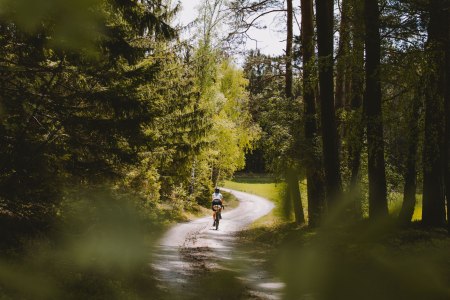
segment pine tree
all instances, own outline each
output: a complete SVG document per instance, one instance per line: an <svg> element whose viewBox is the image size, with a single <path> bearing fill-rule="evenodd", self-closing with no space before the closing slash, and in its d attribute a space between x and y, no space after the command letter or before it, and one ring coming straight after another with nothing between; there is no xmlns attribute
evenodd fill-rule
<svg viewBox="0 0 450 300"><path fill-rule="evenodd" d="M334 2L330 0L316 1L316 14L318 45L320 101L321 105L321 116L325 180L326 184L327 202L330 209L335 206L342 195L342 186L340 170L340 161L338 151L338 138L336 124L336 119L334 105L333 52L333 40Z"/></svg>

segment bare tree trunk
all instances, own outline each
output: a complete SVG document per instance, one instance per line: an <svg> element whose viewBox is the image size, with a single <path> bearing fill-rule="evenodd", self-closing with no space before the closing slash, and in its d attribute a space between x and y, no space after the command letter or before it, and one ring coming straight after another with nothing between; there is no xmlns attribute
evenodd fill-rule
<svg viewBox="0 0 450 300"><path fill-rule="evenodd" d="M325 195L322 170L323 168L320 156L317 150L317 129L316 108L314 91L315 77L312 70L314 65L314 47L313 38L314 34L313 15L313 0L301 0L301 11L302 21L301 25L302 35L303 71L303 94L304 108L306 148L305 160L306 168L308 203L308 225L314 227L319 225L324 206L324 199Z"/></svg>
<svg viewBox="0 0 450 300"><path fill-rule="evenodd" d="M421 92L417 91L414 97L408 123L408 127L410 130L408 137L408 149L406 165L406 171L404 177L405 182L402 207L399 216L399 222L403 225L408 225L411 221L414 211L416 203L416 172L417 174L416 165L418 143L419 127L418 121L419 119L419 112L421 104Z"/></svg>
<svg viewBox="0 0 450 300"><path fill-rule="evenodd" d="M292 54L293 32L293 5L292 0L287 0L287 27L286 50L286 63L285 61L286 66L285 87L285 94L287 99L293 101L293 81L292 58L293 60Z"/></svg>
<svg viewBox="0 0 450 300"><path fill-rule="evenodd" d="M380 67L380 61L381 41L379 29L379 9L377 0L365 0L365 27L366 35L365 39L366 53L366 89L364 97L364 107L366 116L367 128L368 154L369 196L369 219L375 219L388 215L386 182L385 171L384 146L381 100Z"/></svg>
<svg viewBox="0 0 450 300"><path fill-rule="evenodd" d="M300 193L298 177L295 169L289 169L287 173L287 184L288 192L294 208L295 218L295 222L300 225L305 223L305 219L304 215L303 208L301 201L301 193Z"/></svg>
<svg viewBox="0 0 450 300"><path fill-rule="evenodd" d="M446 68L445 99L445 143L444 147L446 164L445 165L445 189L447 205L447 224L449 234L450 232L450 9L447 9L447 15L445 18L447 21L446 28L447 32L445 59L446 57L445 70ZM450 1L447 0L447 7L450 7Z"/></svg>
<svg viewBox="0 0 450 300"><path fill-rule="evenodd" d="M338 140L334 102L333 59L333 26L334 0L323 0L321 1L316 1L316 15L318 42L319 66L319 80L321 107L322 138L323 142L323 149L324 165L326 188L328 207L331 208L336 205L342 194L342 184L340 170L340 162L338 150Z"/></svg>
<svg viewBox="0 0 450 300"><path fill-rule="evenodd" d="M292 103L294 99L293 92L293 76L292 61L293 25L293 5L292 0L287 0L287 29L286 52L286 64L285 87L285 94L287 99ZM287 170L287 179L288 189L294 208L295 216L297 224L302 224L305 222L302 204L301 201L301 194L299 188L298 181L298 177L294 169ZM299 137L294 136L293 138L298 140Z"/></svg>
<svg viewBox="0 0 450 300"><path fill-rule="evenodd" d="M353 0L352 5L353 9L351 30L353 38L353 45L352 52L353 56L351 66L351 89L349 129L347 131L347 137L349 164L349 168L351 171L351 176L348 195L351 197L351 208L356 219L362 218L361 195L359 188L360 169L364 130L363 127L362 108L364 89L364 80L365 76L364 71L364 16L363 3L359 0Z"/></svg>
<svg viewBox="0 0 450 300"><path fill-rule="evenodd" d="M431 226L444 226L445 220L444 173L443 167L444 163L444 134L443 130L445 122L444 112L445 78L445 62L446 16L442 0L430 0L429 4L430 20L428 30L427 53L429 57L429 61L428 65L430 68L426 83L425 106L425 136L423 154L424 179L423 186L423 201L422 220L424 225Z"/></svg>
<svg viewBox="0 0 450 300"><path fill-rule="evenodd" d="M336 69L335 105L335 107L338 117L337 116L338 128L342 139L344 132L342 124L342 111L348 103L346 100L350 91L349 88L349 76L350 78L349 69L350 63L349 59L350 41L350 18L349 14L350 4L349 0L341 0L341 18L339 32L339 43L337 56Z"/></svg>

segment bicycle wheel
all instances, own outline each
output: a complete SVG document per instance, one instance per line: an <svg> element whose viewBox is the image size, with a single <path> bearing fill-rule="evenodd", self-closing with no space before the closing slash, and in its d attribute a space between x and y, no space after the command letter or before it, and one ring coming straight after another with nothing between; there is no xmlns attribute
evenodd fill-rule
<svg viewBox="0 0 450 300"><path fill-rule="evenodd" d="M220 217L220 213L217 212L216 214L216 218L215 223L216 230L218 230Z"/></svg>

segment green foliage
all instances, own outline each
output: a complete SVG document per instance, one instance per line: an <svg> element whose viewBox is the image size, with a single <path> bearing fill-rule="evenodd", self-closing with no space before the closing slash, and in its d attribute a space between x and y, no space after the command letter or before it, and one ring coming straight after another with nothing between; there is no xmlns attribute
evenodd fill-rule
<svg viewBox="0 0 450 300"><path fill-rule="evenodd" d="M212 133L213 139L212 143L217 151L213 164L218 165L223 177L226 178L231 176L235 171L243 168L245 163L245 152L252 148L252 144L259 136L259 127L252 123L248 110L248 96L245 90L246 82L241 71L237 70L230 62L225 61L221 64L219 73L220 83L220 93L216 97L226 99L224 103L217 103L216 109L216 115L213 116L213 126Z"/></svg>
<svg viewBox="0 0 450 300"><path fill-rule="evenodd" d="M8 256L4 255L0 258L0 275L1 297L7 299L78 299L82 298L97 299L120 299L124 298L143 299L150 293L156 293L157 289L150 269L146 267L150 260L149 253L162 228L137 204L141 201L131 195L103 189L90 189L72 194L62 204L59 213L61 217L52 229L51 237L39 236L28 239L20 251Z"/></svg>
<svg viewBox="0 0 450 300"><path fill-rule="evenodd" d="M1 81L0 97L5 114L1 121L2 138L0 151L2 159L0 163L2 170L0 199L4 212L14 217L48 221L54 215L62 196L63 185L76 183L93 184L122 177L127 166L137 163L142 147L155 147L144 135L141 127L161 112L160 104L141 92L147 86L154 84L156 77L163 71L159 60L146 54L149 45L158 46L155 40L173 35L173 31L143 3L112 1L101 3L89 3L73 1L52 6L52 1L36 1L42 5L32 20L27 18L30 9L16 10L15 5L22 5L24 0L13 4L2 2L1 37L0 64L5 80ZM67 19L60 19L55 16L73 8ZM85 51L89 48L97 53L95 57ZM82 18L89 18L85 23L81 18L82 12L89 12ZM91 30L75 24L93 26ZM70 40L79 36L86 40ZM66 21L74 22L67 28ZM136 39L140 39L143 43L135 43ZM75 29L81 32L74 34Z"/></svg>
<svg viewBox="0 0 450 300"><path fill-rule="evenodd" d="M227 58L222 58L213 52L204 51L211 47L207 44L202 44L195 55L195 66L197 82L197 87L200 93L200 98L197 106L206 110L205 120L211 127L206 140L206 145L198 156L196 161L195 172L196 176L209 177L213 185L217 185L218 180L229 177L236 171L245 167L245 152L251 150L255 141L259 138L260 130L258 126L253 123L249 111L248 95L245 88L247 83L242 72L235 67Z"/></svg>
<svg viewBox="0 0 450 300"><path fill-rule="evenodd" d="M222 50L218 30L224 18L221 9L226 0L203 1L197 23L200 35L189 46L176 40L177 32L169 24L178 9L168 9L170 1L94 0L0 0L0 236L0 248L5 255L0 258L0 297L21 298L140 298L155 286L142 266L148 264L148 245L158 236L161 224L180 219L199 204L208 206L212 187L244 167L246 153L257 147L263 151L269 170L281 178L289 167L301 175L305 151L323 152L319 142L316 149L305 149L303 139L302 99L298 97L293 101L284 97L284 57L272 57L251 52L242 72ZM383 117L387 165L386 169L391 213L395 215L400 206L411 126L412 105L435 92L427 78L436 78L436 66L428 64L425 43L429 15L423 1L388 1L383 2L381 33L383 37L382 69ZM388 246L367 240L362 243L353 236L335 231L336 237L325 231L318 239L292 234L294 240L299 238L313 247L302 245L292 253L287 249L285 269L288 295L303 296L315 293L317 283L325 283L323 292L335 291L338 285L346 286L343 274L357 282L366 262L373 268L373 280L385 277L403 286L403 270L413 273L415 265L423 277L441 272L434 261L426 261L433 271L421 267L414 256L397 262L397 255L384 255L387 248L403 247L395 235ZM273 224L283 215L289 220L291 207L287 206L285 186L266 179L261 183L253 178L250 182L226 182L226 186L266 196L277 203L276 215L270 215L260 223ZM344 108L340 112L343 139L340 151L344 161L350 160L349 146L360 144L363 125L362 111ZM277 7L276 1L230 1L233 10L241 4L248 5L237 18ZM362 201L362 212L367 214L367 153L362 153L360 183L357 197ZM232 274L219 272L216 277L240 288L230 292L229 297L241 297L243 291ZM341 52L342 63L354 66L358 56ZM420 161L423 138L421 134L418 138L417 169L423 170ZM445 287L436 276L434 296L445 292ZM352 169L343 163L344 182L349 183ZM419 296L423 291L416 277L406 280L418 285ZM290 260L299 262L299 273L289 265ZM368 228L363 224L360 229L378 232L387 228ZM423 130L422 112L420 108L417 124ZM420 219L420 195L414 218ZM354 76L363 76L362 70L350 69ZM364 298L363 291L355 290L359 298ZM304 181L299 186L306 195ZM439 149L438 142L428 145ZM318 78L310 78L315 87ZM304 285L296 286L299 277ZM353 98L348 92L346 102ZM362 250L361 259L356 250Z"/></svg>
<svg viewBox="0 0 450 300"><path fill-rule="evenodd" d="M195 202L208 204L211 187L211 169L220 166L222 178L228 176L244 165L244 154L258 137L259 129L252 122L248 113L248 98L242 73L222 56L209 42L200 43L193 58L188 53L193 49L174 40L176 33L168 24L177 9L168 10L165 1L67 1L39 0L27 6L28 1L5 1L0 2L0 70L2 77L0 84L0 216L9 225L1 229L14 235L14 223L20 219L25 225L24 231L47 229L61 216L61 205L74 190L100 184L124 191L132 191L146 212L159 218L177 219L187 210L193 209Z"/></svg>
<svg viewBox="0 0 450 300"><path fill-rule="evenodd" d="M265 56L258 53L251 53L248 58L244 68L246 75L250 82L249 85L251 109L252 115L261 127L262 131L262 138L259 144L263 150L268 169L275 174L283 176L289 166L300 170L301 150L301 135L303 127L301 121L300 99L286 99L284 92L284 77L280 58L274 58Z"/></svg>

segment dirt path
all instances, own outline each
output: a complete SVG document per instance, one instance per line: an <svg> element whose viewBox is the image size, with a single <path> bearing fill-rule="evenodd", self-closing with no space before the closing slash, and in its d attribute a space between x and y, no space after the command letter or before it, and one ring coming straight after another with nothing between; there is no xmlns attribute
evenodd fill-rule
<svg viewBox="0 0 450 300"><path fill-rule="evenodd" d="M188 299L196 297L196 288L202 288L202 278L209 277L213 274L221 274L216 280L239 280L239 286L245 289L245 293L255 299L281 299L282 284L275 280L263 270L261 262L252 255L241 250L236 251L236 233L271 211L274 207L273 203L259 196L227 189L222 190L232 193L240 202L238 207L229 211L225 210L222 214L222 218L218 232L212 226L213 221L211 216L198 219L190 222L177 225L168 231L161 240L155 254L155 259L153 266L156 271L162 288L170 291L172 298ZM235 275L230 279L229 272ZM228 272L226 276L222 272Z"/></svg>

